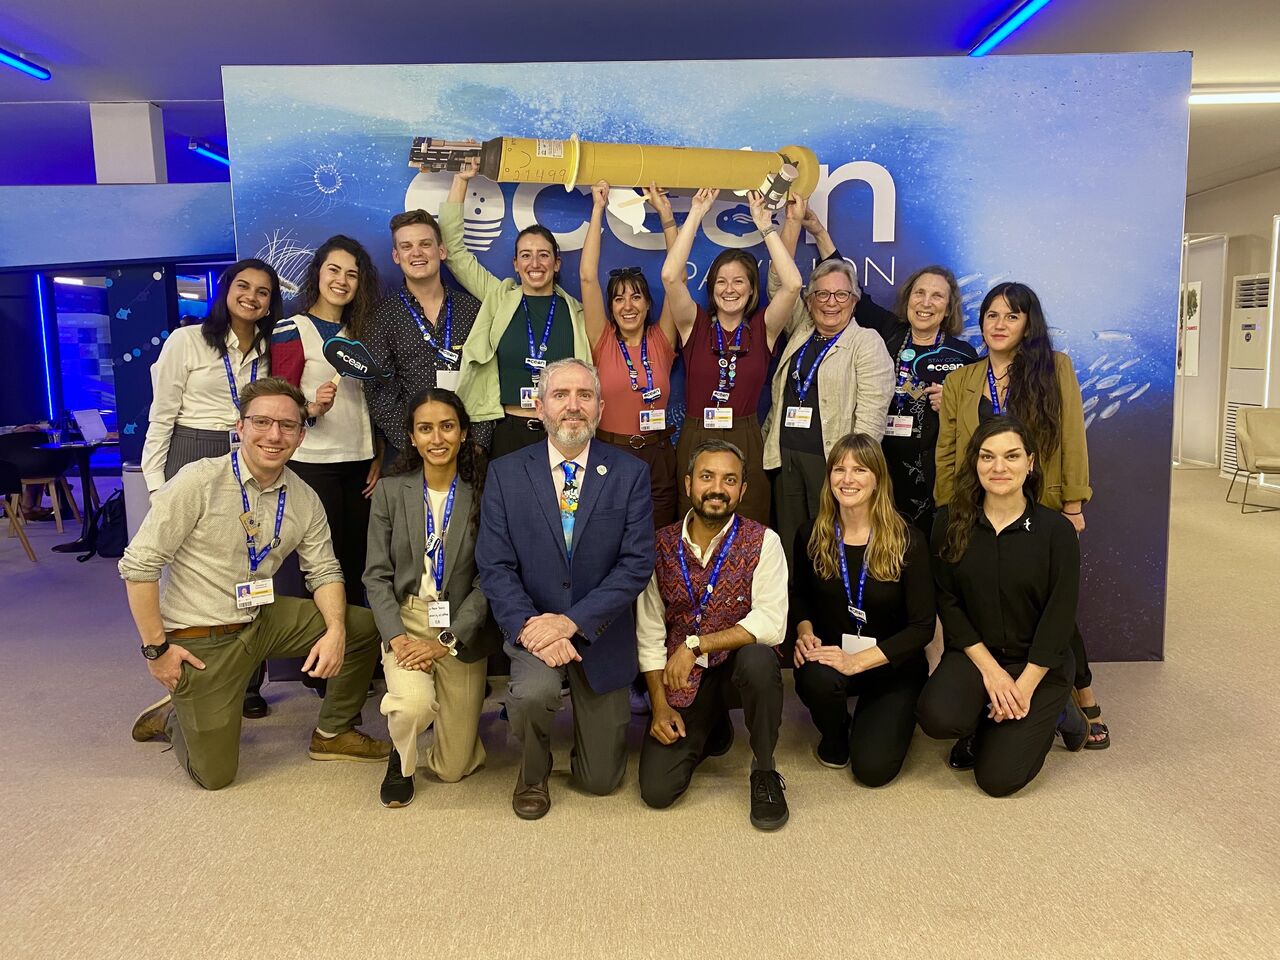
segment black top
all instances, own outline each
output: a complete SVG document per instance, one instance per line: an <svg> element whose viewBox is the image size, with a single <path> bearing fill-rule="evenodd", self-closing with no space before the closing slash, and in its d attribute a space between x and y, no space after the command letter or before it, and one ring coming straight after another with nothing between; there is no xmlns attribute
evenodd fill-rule
<svg viewBox="0 0 1280 960"><path fill-rule="evenodd" d="M1001 663L1029 662L1052 669L1063 665L1075 627L1080 559L1078 535L1070 522L1059 513L1030 502L1020 518L997 534L984 514L980 514L963 557L958 563L944 562L937 556L944 538L949 509L942 506L935 519L932 540L938 609L947 645L961 650L981 641Z"/></svg>
<svg viewBox="0 0 1280 960"><path fill-rule="evenodd" d="M782 399L782 408L777 414L783 418L779 438L780 446L792 450L809 453L825 458L820 417L818 376L815 374L803 405L812 409L809 428L805 429L786 426L786 408L800 405L799 390L801 384L796 375L797 358L801 358L800 371L802 376L808 375L815 360L825 346L832 339L815 334L788 362Z"/></svg>
<svg viewBox="0 0 1280 960"><path fill-rule="evenodd" d="M529 344L529 330L532 325L535 350L541 344L553 295L538 296L526 295L513 314L497 345L500 402L504 405L519 406L521 401L520 388L533 386L533 375L524 362L530 357ZM565 299L555 294L555 310L546 353L542 358L549 364L558 360L574 356L574 335L571 315ZM528 305L528 318L525 314L524 302Z"/></svg>
<svg viewBox="0 0 1280 960"><path fill-rule="evenodd" d="M429 317L413 295L403 285L376 307L365 341L373 357L382 368L392 372L390 379L365 381L366 400L374 423L389 443L401 452L408 446L405 423L409 401L424 389L437 387L436 372L441 369L458 370L461 363L449 363L426 341L401 297L403 292L438 345L443 346L445 309L442 305L439 317ZM452 300L451 323L451 350L460 355L478 314L481 302L464 290L446 286L447 295Z"/></svg>
<svg viewBox="0 0 1280 960"><path fill-rule="evenodd" d="M933 639L936 609L933 579L929 567L929 557L923 534L916 527L908 526L908 541L902 573L898 582L880 582L868 574L862 607L868 618L862 632L866 636L877 638L877 645L893 666L897 667L923 655L924 648ZM808 544L814 524L810 521L801 527L795 540L793 556L794 574L790 600L792 622L812 621L815 635L827 646L840 646L842 633L857 633L857 623L849 613L843 582L838 570L834 579L819 579L808 553ZM856 603L859 577L866 547L845 545L852 594Z"/></svg>

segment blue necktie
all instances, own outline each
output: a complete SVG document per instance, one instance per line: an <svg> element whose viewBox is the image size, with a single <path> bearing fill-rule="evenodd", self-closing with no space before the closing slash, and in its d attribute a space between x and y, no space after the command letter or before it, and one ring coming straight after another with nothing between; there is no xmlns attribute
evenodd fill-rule
<svg viewBox="0 0 1280 960"><path fill-rule="evenodd" d="M578 504L580 490L576 478L578 465L571 461L565 461L561 464L564 474L564 487L560 497L559 504L567 555L571 558L573 534L574 519Z"/></svg>

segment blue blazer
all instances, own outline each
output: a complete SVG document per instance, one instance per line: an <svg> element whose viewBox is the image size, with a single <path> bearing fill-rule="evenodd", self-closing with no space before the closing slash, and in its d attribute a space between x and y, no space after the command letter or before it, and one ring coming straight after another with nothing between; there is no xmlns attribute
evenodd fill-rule
<svg viewBox="0 0 1280 960"><path fill-rule="evenodd" d="M605 693L629 685L638 672L634 603L647 584L655 567L655 543L648 464L597 439L591 444L575 518L572 561L566 554L561 517L549 463L548 440L499 458L490 465L483 495L475 553L481 586L504 640L514 645L527 619L545 612L566 614L580 629L574 640L588 681L595 693Z"/></svg>

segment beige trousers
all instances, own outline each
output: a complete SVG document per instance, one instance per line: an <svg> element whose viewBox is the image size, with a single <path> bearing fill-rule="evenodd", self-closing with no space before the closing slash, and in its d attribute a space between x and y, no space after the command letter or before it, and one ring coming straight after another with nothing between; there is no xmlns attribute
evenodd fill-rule
<svg viewBox="0 0 1280 960"><path fill-rule="evenodd" d="M422 765L444 782L457 782L483 765L486 755L478 736L478 726L484 698L487 660L465 663L450 655L436 660L431 673L404 669L397 665L393 652L383 652L383 661L387 690L381 702L380 712L387 718L389 734L401 760L402 774L412 776L418 765L417 737L434 722L434 738L424 753ZM434 637L439 632L428 626L426 601L412 596L401 605L401 617L410 638Z"/></svg>

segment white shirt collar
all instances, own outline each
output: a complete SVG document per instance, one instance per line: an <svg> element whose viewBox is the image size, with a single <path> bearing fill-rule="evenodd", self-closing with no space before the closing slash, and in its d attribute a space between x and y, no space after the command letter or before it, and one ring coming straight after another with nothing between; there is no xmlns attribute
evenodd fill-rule
<svg viewBox="0 0 1280 960"><path fill-rule="evenodd" d="M550 469L556 471L566 459L548 438L547 445ZM583 449L573 460L578 466L580 472L585 469L590 452L591 441Z"/></svg>
<svg viewBox="0 0 1280 960"><path fill-rule="evenodd" d="M686 513L682 525L681 535L686 547L693 552L700 565L705 565L707 558L713 556L719 548L723 540L733 525L734 515L731 515L721 530L710 542L704 553L689 536L689 526L693 513L692 509Z"/></svg>

